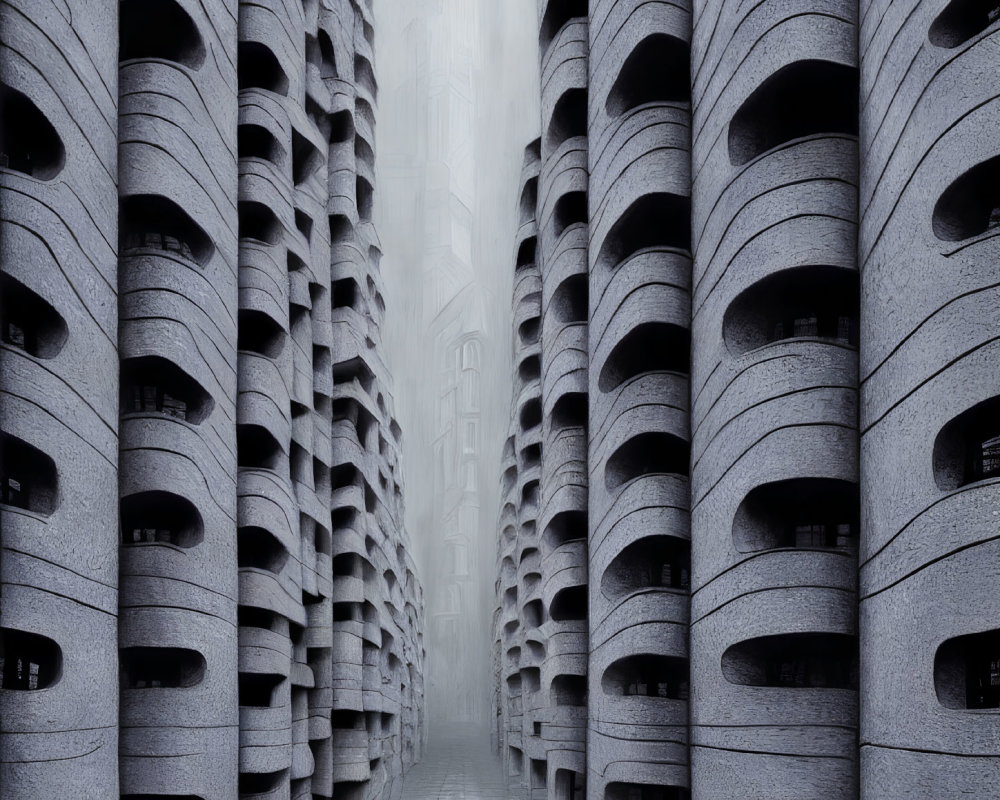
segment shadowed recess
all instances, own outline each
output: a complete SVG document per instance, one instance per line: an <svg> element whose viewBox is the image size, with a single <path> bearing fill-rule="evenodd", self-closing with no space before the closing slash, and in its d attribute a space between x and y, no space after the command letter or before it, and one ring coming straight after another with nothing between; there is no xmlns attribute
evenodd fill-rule
<svg viewBox="0 0 1000 800"><path fill-rule="evenodd" d="M265 160L279 167L283 162L284 150L271 132L262 126L251 124L241 124L238 128L238 155L239 159L250 158L257 158Z"/></svg>
<svg viewBox="0 0 1000 800"><path fill-rule="evenodd" d="M120 256L125 257L136 255L135 251L145 249L168 251L202 266L209 262L216 249L209 235L176 203L160 195L132 195L121 199L120 228Z"/></svg>
<svg viewBox="0 0 1000 800"><path fill-rule="evenodd" d="M0 690L11 691L33 691L46 689L58 683L62 676L63 658L61 649L55 641L47 637L30 632L11 628L1 627L0 632Z"/></svg>
<svg viewBox="0 0 1000 800"><path fill-rule="evenodd" d="M628 545L616 556L605 570L601 580L601 592L610 599L618 600L638 592L668 589L683 591L690 589L690 540L672 536L656 535L645 537Z"/></svg>
<svg viewBox="0 0 1000 800"><path fill-rule="evenodd" d="M587 537L587 512L576 510L567 510L555 514L544 530L542 540L547 552L551 552L565 544L576 541L585 541Z"/></svg>
<svg viewBox="0 0 1000 800"><path fill-rule="evenodd" d="M121 648L120 655L121 688L126 689L165 688L190 688L202 682L206 671L206 661L203 655L195 650L183 648L138 646Z"/></svg>
<svg viewBox="0 0 1000 800"><path fill-rule="evenodd" d="M1000 396L987 399L968 409L944 425L935 439L933 454L933 469L936 484L941 490L950 491L974 482L1000 476Z"/></svg>
<svg viewBox="0 0 1000 800"><path fill-rule="evenodd" d="M689 467L689 443L672 434L660 432L645 432L634 436L619 447L608 459L605 472L606 489L610 492L615 491L625 484L637 478L649 475L664 474L687 477Z"/></svg>
<svg viewBox="0 0 1000 800"><path fill-rule="evenodd" d="M537 211L538 187L538 177L532 177L526 181L519 201L519 224L525 224L535 218Z"/></svg>
<svg viewBox="0 0 1000 800"><path fill-rule="evenodd" d="M263 794L275 791L288 779L288 770L280 770L269 773L262 773L240 772L238 782L238 790L241 795Z"/></svg>
<svg viewBox="0 0 1000 800"><path fill-rule="evenodd" d="M64 319L50 303L10 275L5 272L0 274L0 338L5 344L23 351L36 358L49 359L58 356L68 337L68 328Z"/></svg>
<svg viewBox="0 0 1000 800"><path fill-rule="evenodd" d="M587 273L580 273L567 278L556 287L552 297L551 304L557 321L563 324L570 324L587 322L588 318L589 296L589 285Z"/></svg>
<svg viewBox="0 0 1000 800"><path fill-rule="evenodd" d="M556 203L553 212L553 235L558 238L571 226L579 224L588 224L588 208L587 193L583 191L574 191L562 195Z"/></svg>
<svg viewBox="0 0 1000 800"><path fill-rule="evenodd" d="M565 588L556 593L550 605L549 618L556 622L579 621L586 621L588 617L587 585L579 585Z"/></svg>
<svg viewBox="0 0 1000 800"><path fill-rule="evenodd" d="M935 46L945 48L955 48L968 41L984 31L1000 19L1000 2L996 0L952 0L935 19L929 30L929 40Z"/></svg>
<svg viewBox="0 0 1000 800"><path fill-rule="evenodd" d="M670 35L658 33L647 36L635 47L624 63L606 101L606 111L613 118L639 106L652 103L690 103L690 48L687 42Z"/></svg>
<svg viewBox="0 0 1000 800"><path fill-rule="evenodd" d="M287 335L281 324L268 314L262 311L251 309L241 309L238 314L238 350L246 352L252 352L271 359L277 359L283 352Z"/></svg>
<svg viewBox="0 0 1000 800"><path fill-rule="evenodd" d="M124 0L120 4L120 38L119 63L134 59L162 59L175 62L193 69L201 68L206 56L205 44L194 20L175 0Z"/></svg>
<svg viewBox="0 0 1000 800"><path fill-rule="evenodd" d="M295 185L300 185L319 170L322 165L322 155L310 139L303 135L293 128L292 133L293 179ZM323 178L327 178L324 173Z"/></svg>
<svg viewBox="0 0 1000 800"><path fill-rule="evenodd" d="M957 178L941 195L934 208L932 222L935 237L944 241L959 241L975 237L987 232L1000 229L1000 154L976 165Z"/></svg>
<svg viewBox="0 0 1000 800"><path fill-rule="evenodd" d="M284 231L282 224L272 209L263 203L243 200L238 203L239 222L239 240L252 240L271 245L277 244L282 238Z"/></svg>
<svg viewBox="0 0 1000 800"><path fill-rule="evenodd" d="M728 138L729 155L732 166L741 166L779 145L804 137L822 134L858 136L858 69L823 60L802 60L783 67L769 77L744 101L731 120Z"/></svg>
<svg viewBox="0 0 1000 800"><path fill-rule="evenodd" d="M688 375L690 362L690 332L685 328L669 323L650 322L638 325L626 334L610 353L601 370L598 382L599 389L603 392L612 392L631 379L640 375L659 372L670 372Z"/></svg>
<svg viewBox="0 0 1000 800"><path fill-rule="evenodd" d="M0 81L0 169L9 169L45 181L52 180L61 172L65 164L65 149L61 139L54 126L28 96Z"/></svg>
<svg viewBox="0 0 1000 800"><path fill-rule="evenodd" d="M947 640L938 647L934 661L934 682L937 698L941 705L949 709L970 710L1000 709L1000 630L995 629L983 632L964 635Z"/></svg>
<svg viewBox="0 0 1000 800"><path fill-rule="evenodd" d="M55 461L45 453L17 437L0 431L0 503L44 516L50 516L56 509L58 496L58 476Z"/></svg>
<svg viewBox="0 0 1000 800"><path fill-rule="evenodd" d="M280 573L288 559L289 553L283 544L269 531L263 528L254 526L243 526L238 529L237 536L238 567L264 570L275 574Z"/></svg>
<svg viewBox="0 0 1000 800"><path fill-rule="evenodd" d="M652 193L639 198L622 214L609 231L599 252L596 264L608 267L617 267L632 256L643 250L661 248L689 251L691 241L690 218L690 197L666 193Z"/></svg>
<svg viewBox="0 0 1000 800"><path fill-rule="evenodd" d="M537 244L537 237L530 237L522 242L518 250L516 260L516 270L529 266L534 264Z"/></svg>
<svg viewBox="0 0 1000 800"><path fill-rule="evenodd" d="M238 91L255 88L273 92L283 96L287 95L289 83L288 78L275 54L266 46L258 42L242 41L238 43Z"/></svg>
<svg viewBox="0 0 1000 800"><path fill-rule="evenodd" d="M857 636L839 633L808 632L772 635L746 640L730 646L722 656L722 672L728 682L736 685L781 688L856 689L858 684L858 645Z"/></svg>
<svg viewBox="0 0 1000 800"><path fill-rule="evenodd" d="M689 691L689 666L686 658L646 653L640 653L620 658L609 665L602 675L601 682L603 694L610 696L638 696L663 699L687 700Z"/></svg>
<svg viewBox="0 0 1000 800"><path fill-rule="evenodd" d="M571 428L581 428L586 432L588 425L588 394L581 392L563 394L553 407L551 417L551 426L553 431L561 431Z"/></svg>
<svg viewBox="0 0 1000 800"><path fill-rule="evenodd" d="M859 276L855 269L823 265L810 265L781 270L762 279L738 295L727 309L723 323L724 340L731 353L739 355L773 342L797 338L819 338L845 345L858 346Z"/></svg>
<svg viewBox="0 0 1000 800"><path fill-rule="evenodd" d="M541 373L540 357L536 354L527 357L522 361L518 367L518 374L521 381L528 382L538 379Z"/></svg>
<svg viewBox="0 0 1000 800"><path fill-rule="evenodd" d="M540 53L544 56L547 49L560 30L571 20L578 19L585 21L589 14L588 0L548 0L547 8L540 25L539 34Z"/></svg>
<svg viewBox="0 0 1000 800"><path fill-rule="evenodd" d="M569 139L587 135L587 106L588 102L587 89L583 88L574 88L566 91L559 99L553 108L550 121L546 135L546 143L548 150L552 152Z"/></svg>
<svg viewBox="0 0 1000 800"><path fill-rule="evenodd" d="M734 545L739 552L748 553L783 548L826 549L857 553L859 522L859 488L857 483L838 479L813 477L792 479L763 484L750 491L740 505L735 515L732 532Z"/></svg>
<svg viewBox="0 0 1000 800"><path fill-rule="evenodd" d="M237 424L237 446L238 464L239 468L270 470L277 469L284 451L279 443L272 433L258 424Z"/></svg>
<svg viewBox="0 0 1000 800"><path fill-rule="evenodd" d="M247 707L266 708L274 706L278 699L276 691L287 678L279 674L240 672L238 676L239 707Z"/></svg>
<svg viewBox="0 0 1000 800"><path fill-rule="evenodd" d="M690 791L687 787L653 785L633 783L614 782L608 784L605 790L604 800L688 800L691 796Z"/></svg>
<svg viewBox="0 0 1000 800"><path fill-rule="evenodd" d="M124 496L120 503L122 545L168 544L183 548L192 548L201 543L204 537L204 524L198 509L187 499L171 492L159 490L152 490Z"/></svg>
<svg viewBox="0 0 1000 800"><path fill-rule="evenodd" d="M208 417L214 406L214 401L209 393L195 379L169 359L157 356L145 356L126 359L121 362L121 414L159 414L198 425Z"/></svg>
<svg viewBox="0 0 1000 800"><path fill-rule="evenodd" d="M537 398L533 398L523 405L520 415L520 423L522 430L526 431L541 424L542 418L542 414L541 401Z"/></svg>

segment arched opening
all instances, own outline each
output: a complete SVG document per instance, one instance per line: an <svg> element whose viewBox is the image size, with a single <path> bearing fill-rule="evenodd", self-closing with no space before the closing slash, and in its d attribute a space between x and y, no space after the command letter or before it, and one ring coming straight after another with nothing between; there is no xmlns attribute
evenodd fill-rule
<svg viewBox="0 0 1000 800"><path fill-rule="evenodd" d="M356 180L356 200L360 221L371 221L374 205L374 190L368 180L359 176Z"/></svg>
<svg viewBox="0 0 1000 800"><path fill-rule="evenodd" d="M605 471L605 481L607 490L612 493L625 484L639 477L656 474L670 474L681 477L687 477L689 465L689 443L672 434L657 432L645 432L637 435L622 444L608 459Z"/></svg>
<svg viewBox="0 0 1000 800"><path fill-rule="evenodd" d="M58 493L58 476L54 460L39 449L16 437L0 431L0 503L44 516L50 516L56 509Z"/></svg>
<svg viewBox="0 0 1000 800"><path fill-rule="evenodd" d="M288 559L289 553L283 544L269 531L263 528L254 526L243 526L238 529L238 567L263 570L276 574L280 573Z"/></svg>
<svg viewBox="0 0 1000 800"><path fill-rule="evenodd" d="M929 40L935 46L949 49L958 47L983 32L1000 18L1000 2L996 0L952 0L936 18L929 29Z"/></svg>
<svg viewBox="0 0 1000 800"><path fill-rule="evenodd" d="M152 490L133 494L121 498L120 505L122 545L168 544L183 548L191 548L200 544L204 536L204 526L202 518L195 505L185 498L167 491Z"/></svg>
<svg viewBox="0 0 1000 800"><path fill-rule="evenodd" d="M858 679L857 636L837 633L809 633L782 634L755 638L734 644L725 651L722 657L722 672L728 682L736 685L781 688L857 689Z"/></svg>
<svg viewBox="0 0 1000 800"><path fill-rule="evenodd" d="M617 117L639 106L651 103L690 103L690 45L686 42L668 34L656 33L648 36L635 47L625 61L606 101L606 111L612 117Z"/></svg>
<svg viewBox="0 0 1000 800"><path fill-rule="evenodd" d="M518 374L521 381L529 382L540 378L541 370L540 357L536 354L526 357L520 364L518 368Z"/></svg>
<svg viewBox="0 0 1000 800"><path fill-rule="evenodd" d="M742 166L766 152L793 140L818 134L858 136L858 68L821 60L802 60L785 66L767 78L744 102L732 118L729 129L728 142L730 161L733 166Z"/></svg>
<svg viewBox="0 0 1000 800"><path fill-rule="evenodd" d="M273 707L279 699L278 689L286 679L283 675L260 673L238 672L238 701L240 707L249 707L264 708Z"/></svg>
<svg viewBox="0 0 1000 800"><path fill-rule="evenodd" d="M690 225L690 197L667 193L646 194L633 202L609 231L601 248L598 263L606 267L614 268L642 250L653 249L669 249L686 251L690 249L691 236Z"/></svg>
<svg viewBox="0 0 1000 800"><path fill-rule="evenodd" d="M535 237L530 237L523 241L519 247L516 258L516 265L515 269L518 270L535 264L535 257L537 241Z"/></svg>
<svg viewBox="0 0 1000 800"><path fill-rule="evenodd" d="M526 180L519 202L519 224L524 224L530 221L536 217L537 211L538 177L534 177Z"/></svg>
<svg viewBox="0 0 1000 800"><path fill-rule="evenodd" d="M586 778L585 774L566 769L557 769L555 775L555 800L586 800Z"/></svg>
<svg viewBox="0 0 1000 800"><path fill-rule="evenodd" d="M818 338L844 345L858 346L859 275L854 269L822 265L810 265L781 270L762 279L737 296L726 311L723 323L724 340L732 353L738 355L773 342L796 338Z"/></svg>
<svg viewBox="0 0 1000 800"><path fill-rule="evenodd" d="M345 278L333 282L332 302L331 300L332 308L352 308L359 311L359 299L361 295L360 287L354 278Z"/></svg>
<svg viewBox="0 0 1000 800"><path fill-rule="evenodd" d="M540 668L536 667L527 667L520 670L522 688L525 693L532 694L540 690Z"/></svg>
<svg viewBox="0 0 1000 800"><path fill-rule="evenodd" d="M27 631L3 627L0 631L0 690L15 691L34 691L46 689L56 684L62 676L63 657L61 649L55 641L47 637Z"/></svg>
<svg viewBox="0 0 1000 800"><path fill-rule="evenodd" d="M206 671L206 660L202 654L192 649L169 647L150 647L140 646L121 648L120 653L120 684L122 689L167 688L190 688L202 682Z"/></svg>
<svg viewBox="0 0 1000 800"><path fill-rule="evenodd" d="M557 513L548 524L543 533L543 541L548 553L570 542L577 541L585 541L587 537L587 514L583 511L570 510Z"/></svg>
<svg viewBox="0 0 1000 800"><path fill-rule="evenodd" d="M546 619L541 599L535 599L525 604L522 613L524 624L526 628L538 628Z"/></svg>
<svg viewBox="0 0 1000 800"><path fill-rule="evenodd" d="M936 484L941 490L950 491L977 481L1000 477L1000 395L981 402L965 411L946 424L936 436L933 452L933 467Z"/></svg>
<svg viewBox="0 0 1000 800"><path fill-rule="evenodd" d="M962 241L1000 228L1000 154L976 165L957 178L941 195L934 208L932 225L935 236L944 241Z"/></svg>
<svg viewBox="0 0 1000 800"><path fill-rule="evenodd" d="M238 43L238 88L241 92L248 89L262 89L283 96L287 95L289 83L288 78L275 54L266 46L258 42L242 41Z"/></svg>
<svg viewBox="0 0 1000 800"><path fill-rule="evenodd" d="M580 392L576 393L568 393L562 396L553 407L551 418L552 430L561 431L571 428L582 428L586 431L588 424L588 398L586 393Z"/></svg>
<svg viewBox="0 0 1000 800"><path fill-rule="evenodd" d="M215 247L209 235L176 203L160 195L132 195L121 199L120 224L120 257L127 257L140 254L144 250L166 251L180 256L201 266L205 266L215 253Z"/></svg>
<svg viewBox="0 0 1000 800"><path fill-rule="evenodd" d="M650 590L668 590L687 591L690 587L690 541L673 536L654 535L645 537L626 546L613 560L605 571L601 581L601 592L610 599L618 600L638 592Z"/></svg>
<svg viewBox="0 0 1000 800"><path fill-rule="evenodd" d="M340 144L349 141L354 137L355 131L354 119L352 113L348 110L344 110L330 116L330 131L329 140L330 144Z"/></svg>
<svg viewBox="0 0 1000 800"><path fill-rule="evenodd" d="M49 359L57 356L68 338L68 328L66 322L53 306L40 296L7 273L0 273L0 337L5 344L23 351L36 358Z"/></svg>
<svg viewBox="0 0 1000 800"><path fill-rule="evenodd" d="M293 128L292 135L293 180L296 185L300 185L317 171L322 166L322 154L310 140Z"/></svg>
<svg viewBox="0 0 1000 800"><path fill-rule="evenodd" d="M573 19L584 19L589 15L588 0L549 0L544 17L541 22L539 35L540 53L544 56L549 46L561 29Z"/></svg>
<svg viewBox="0 0 1000 800"><path fill-rule="evenodd" d="M61 139L54 127L32 100L22 93L4 83L0 83L0 168L7 169L44 181L52 180L61 172L65 164L65 149Z"/></svg>
<svg viewBox="0 0 1000 800"><path fill-rule="evenodd" d="M934 679L936 695L941 705L949 709L966 710L1000 709L1000 630L993 630L956 637L943 642L936 651L934 663Z"/></svg>
<svg viewBox="0 0 1000 800"><path fill-rule="evenodd" d="M555 290L552 297L552 305L557 321L563 324L572 324L588 321L589 292L588 276L585 272L567 277Z"/></svg>
<svg viewBox="0 0 1000 800"><path fill-rule="evenodd" d="M240 309L238 313L238 350L244 352L251 352L272 359L278 358L283 351L286 339L286 333L282 326L270 315L262 311L253 309Z"/></svg>
<svg viewBox="0 0 1000 800"><path fill-rule="evenodd" d="M541 329L540 319L536 317L524 321L518 328L518 334L522 345L529 346L538 342L539 340Z"/></svg>
<svg viewBox="0 0 1000 800"><path fill-rule="evenodd" d="M238 609L238 627L255 628L277 632L281 632L283 618L274 611L250 606L240 605Z"/></svg>
<svg viewBox="0 0 1000 800"><path fill-rule="evenodd" d="M588 598L586 585L579 585L565 588L556 593L550 605L549 616L552 620L557 622L586 621L588 617Z"/></svg>
<svg viewBox="0 0 1000 800"><path fill-rule="evenodd" d="M857 553L859 524L859 488L855 482L828 478L797 478L763 484L750 491L737 509L733 524L733 542L738 552L747 553L783 548L831 549L851 553Z"/></svg>
<svg viewBox="0 0 1000 800"><path fill-rule="evenodd" d="M339 76L336 62L335 51L329 35L325 30L320 29L318 33L318 40L321 57L321 76L325 79L335 79Z"/></svg>
<svg viewBox="0 0 1000 800"><path fill-rule="evenodd" d="M122 415L135 414L157 414L197 425L206 419L214 407L214 401L211 396L198 382L170 360L157 356L143 356L123 360L121 364L121 411Z"/></svg>
<svg viewBox="0 0 1000 800"><path fill-rule="evenodd" d="M238 791L241 796L265 794L275 791L288 780L288 769L273 772L265 773L239 772L238 780Z"/></svg>
<svg viewBox="0 0 1000 800"><path fill-rule="evenodd" d="M608 784L605 791L604 800L690 800L690 791L687 787L653 785L633 783L614 782Z"/></svg>
<svg viewBox="0 0 1000 800"><path fill-rule="evenodd" d="M688 329L671 323L650 322L639 324L627 333L609 354L601 370L597 386L605 393L614 391L628 381L641 375L658 372L672 372L688 375L690 367L690 333Z"/></svg>
<svg viewBox="0 0 1000 800"><path fill-rule="evenodd" d="M559 99L553 109L546 137L546 141L549 152L555 151L558 147L571 138L586 136L588 131L587 118L588 95L585 88L568 89Z"/></svg>
<svg viewBox="0 0 1000 800"><path fill-rule="evenodd" d="M263 203L243 200L238 203L239 227L239 237L241 241L250 240L261 242L270 245L275 245L281 240L283 232L282 224L272 209Z"/></svg>
<svg viewBox="0 0 1000 800"><path fill-rule="evenodd" d="M372 66L368 59L360 54L356 54L354 61L354 76L356 84L363 89L374 98L377 97L377 83Z"/></svg>
<svg viewBox="0 0 1000 800"><path fill-rule="evenodd" d="M563 194L556 203L553 212L553 233L557 239L571 226L579 224L588 224L588 206L587 193L583 191L576 191Z"/></svg>
<svg viewBox="0 0 1000 800"><path fill-rule="evenodd" d="M174 0L123 0L120 4L119 38L120 42L119 63L135 59L165 59L197 70L203 64L206 54L206 48L196 23L184 9Z"/></svg>
<svg viewBox="0 0 1000 800"><path fill-rule="evenodd" d="M542 409L540 400L535 397L524 404L520 414L520 426L523 431L529 430L541 424L542 418Z"/></svg>
<svg viewBox="0 0 1000 800"><path fill-rule="evenodd" d="M653 698L680 700L688 700L689 686L689 668L686 658L644 653L627 656L612 663L605 671L601 679L602 689L606 696L637 696Z"/></svg>
<svg viewBox="0 0 1000 800"><path fill-rule="evenodd" d="M262 126L251 124L241 124L238 128L238 159L255 158L264 160L278 166L282 163L283 149L271 132Z"/></svg>
<svg viewBox="0 0 1000 800"><path fill-rule="evenodd" d="M270 470L276 470L280 463L284 452L274 435L262 426L246 423L237 425L237 451L239 468Z"/></svg>

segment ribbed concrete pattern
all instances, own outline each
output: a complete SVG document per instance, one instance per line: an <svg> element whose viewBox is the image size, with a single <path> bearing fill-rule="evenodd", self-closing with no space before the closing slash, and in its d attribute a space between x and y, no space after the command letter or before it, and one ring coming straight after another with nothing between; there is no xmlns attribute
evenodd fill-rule
<svg viewBox="0 0 1000 800"><path fill-rule="evenodd" d="M736 10L724 2L696 2L693 41L693 235L695 254L692 314L692 508L691 701L692 781L694 798L849 798L857 795L856 538L857 477L856 234L856 3L766 2Z"/></svg>
<svg viewBox="0 0 1000 800"><path fill-rule="evenodd" d="M0 348L0 595L0 648L4 663L0 701L0 784L4 795L34 800L58 796L70 785L80 798L104 798L117 791L118 708L117 669L117 409L116 110L118 101L116 53L117 2L50 2L46 0L6 0L0 3ZM70 19L89 17L86 28L73 29Z"/></svg>
<svg viewBox="0 0 1000 800"><path fill-rule="evenodd" d="M542 470L538 527L546 649L541 667L540 691L544 708L536 718L544 745L544 768L535 764L533 797L556 797L556 784L572 774L581 785L586 771L586 694L588 638L587 595L587 432L587 204L588 172L585 128L588 39L586 18L571 18L559 29L548 49L541 51L542 110L541 169L537 183L539 262L542 278L541 377L543 423ZM522 651L522 662L531 653Z"/></svg>
<svg viewBox="0 0 1000 800"><path fill-rule="evenodd" d="M156 794L172 791L183 773L186 790L206 800L235 798L237 744L236 529L236 399L237 211L234 193L236 177L236 3L160 2L152 14L137 0L121 5L119 137L120 250L121 470L120 480L122 533L119 642L121 650L121 793Z"/></svg>
<svg viewBox="0 0 1000 800"><path fill-rule="evenodd" d="M862 343L862 467L863 483L861 569L862 797L990 796L1000 780L1000 718L997 714L998 600L994 587L1000 493L994 439L992 458L984 443L997 436L998 306L997 273L998 141L994 134L1000 113L995 75L998 32L995 4L966 2L867 2L863 2L860 34L863 166L861 183Z"/></svg>
<svg viewBox="0 0 1000 800"><path fill-rule="evenodd" d="M630 792L667 792L668 798L687 796L688 588L690 537L688 514L688 363L691 266L688 235L690 199L688 65L690 13L686 3L592 2L590 25L591 77L588 115L590 143L590 537L590 730L588 744L588 798L630 797Z"/></svg>

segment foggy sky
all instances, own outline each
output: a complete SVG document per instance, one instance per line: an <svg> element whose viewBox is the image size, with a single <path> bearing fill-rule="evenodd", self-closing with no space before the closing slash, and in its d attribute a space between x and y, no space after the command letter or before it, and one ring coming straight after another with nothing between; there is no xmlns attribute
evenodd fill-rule
<svg viewBox="0 0 1000 800"><path fill-rule="evenodd" d="M395 377L397 413L403 428L406 517L426 597L426 694L429 721L487 721L491 675L491 631L501 448L506 435L511 396L511 298L516 195L523 149L539 132L536 0L378 0L376 54L380 90L377 117L378 194L374 218L383 244L387 308L385 338L387 359Z"/></svg>

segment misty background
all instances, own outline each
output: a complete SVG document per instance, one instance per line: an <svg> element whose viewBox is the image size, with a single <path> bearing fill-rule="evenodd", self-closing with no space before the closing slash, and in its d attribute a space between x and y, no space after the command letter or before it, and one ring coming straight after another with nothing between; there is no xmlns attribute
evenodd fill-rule
<svg viewBox="0 0 1000 800"><path fill-rule="evenodd" d="M402 426L406 519L425 593L425 693L431 731L441 722L488 722L492 681L491 644L501 449L507 432L511 395L511 296L518 179L524 147L539 134L536 0L377 0L376 51L378 81L376 222L384 253L381 266L388 294L384 344L394 377L397 415Z"/></svg>

